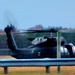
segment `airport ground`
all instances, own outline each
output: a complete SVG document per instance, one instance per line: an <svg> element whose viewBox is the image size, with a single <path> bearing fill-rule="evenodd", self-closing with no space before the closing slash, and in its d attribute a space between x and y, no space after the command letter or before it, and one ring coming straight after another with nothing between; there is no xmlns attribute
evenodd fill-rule
<svg viewBox="0 0 75 75"><path fill-rule="evenodd" d="M75 66L61 66L61 69L60 74L58 74L57 69L57 67L50 67L50 73L48 74L46 74L45 69L45 67L9 67L8 70L8 74L6 75L75 75ZM3 71L4 73L4 71L2 67L0 67L0 75L4 75ZM7 58L13 58L10 56L0 56L0 59Z"/></svg>

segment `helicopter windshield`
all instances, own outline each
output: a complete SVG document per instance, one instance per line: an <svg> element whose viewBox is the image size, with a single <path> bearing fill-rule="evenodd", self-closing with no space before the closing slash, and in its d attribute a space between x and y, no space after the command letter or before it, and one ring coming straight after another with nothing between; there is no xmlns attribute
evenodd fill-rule
<svg viewBox="0 0 75 75"><path fill-rule="evenodd" d="M47 39L47 38L42 37L39 37L35 38L32 42L32 44L36 45L37 44L42 43L48 40Z"/></svg>

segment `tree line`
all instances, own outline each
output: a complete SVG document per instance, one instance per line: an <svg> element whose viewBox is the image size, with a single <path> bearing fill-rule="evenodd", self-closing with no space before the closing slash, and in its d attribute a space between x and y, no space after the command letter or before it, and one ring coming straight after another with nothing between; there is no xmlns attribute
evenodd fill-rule
<svg viewBox="0 0 75 75"><path fill-rule="evenodd" d="M30 42L33 42L28 39L33 39L37 37L40 37L45 36L50 37L51 34L46 32L44 33L40 32L42 33L26 33L22 34L18 32L20 31L17 31L17 29L15 30L19 33L14 34L16 33L13 33L14 39L19 49L20 48L24 48L29 46L33 43ZM75 33L61 33L61 36L65 38L68 44L69 43L73 43L75 46ZM7 42L7 38L5 34L1 35L0 36L0 49L8 48ZM54 28L50 27L46 28L42 27L42 29L47 29L45 30L54 29L58 29L63 30L61 29L69 30L73 30L71 28L67 28L57 27L52 27ZM53 32L52 36L56 37L56 34L54 33Z"/></svg>

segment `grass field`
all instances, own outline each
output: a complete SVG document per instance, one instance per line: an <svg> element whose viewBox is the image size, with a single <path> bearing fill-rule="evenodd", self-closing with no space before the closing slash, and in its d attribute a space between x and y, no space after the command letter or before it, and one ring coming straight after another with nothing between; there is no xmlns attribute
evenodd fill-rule
<svg viewBox="0 0 75 75"><path fill-rule="evenodd" d="M62 69L61 70L60 74L57 73L57 67L50 67L50 73L48 74L46 74L45 69L45 67L9 67L8 70L8 74L7 75L75 75L75 66L64 66L60 68ZM4 71L2 67L0 67L0 75L4 75ZM0 59L7 58L11 58L11 56L0 56Z"/></svg>

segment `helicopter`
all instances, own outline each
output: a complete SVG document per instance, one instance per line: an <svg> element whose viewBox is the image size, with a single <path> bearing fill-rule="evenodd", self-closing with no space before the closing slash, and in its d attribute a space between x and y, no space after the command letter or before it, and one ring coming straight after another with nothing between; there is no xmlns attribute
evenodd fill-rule
<svg viewBox="0 0 75 75"><path fill-rule="evenodd" d="M32 39L31 40L32 45L25 48L18 48L13 37L12 33L14 30L14 26L12 25L7 25L4 30L6 34L7 38L7 44L10 50L10 54L11 56L16 58L19 59L26 59L41 58L57 58L57 37L51 37L45 36L39 37ZM67 44L64 38L62 36L61 41L61 45L60 49L61 53L61 58L74 58L75 56L75 48L73 44L71 43ZM40 32L38 33L43 32L56 32L59 30L52 29L50 30L29 30L29 32Z"/></svg>

